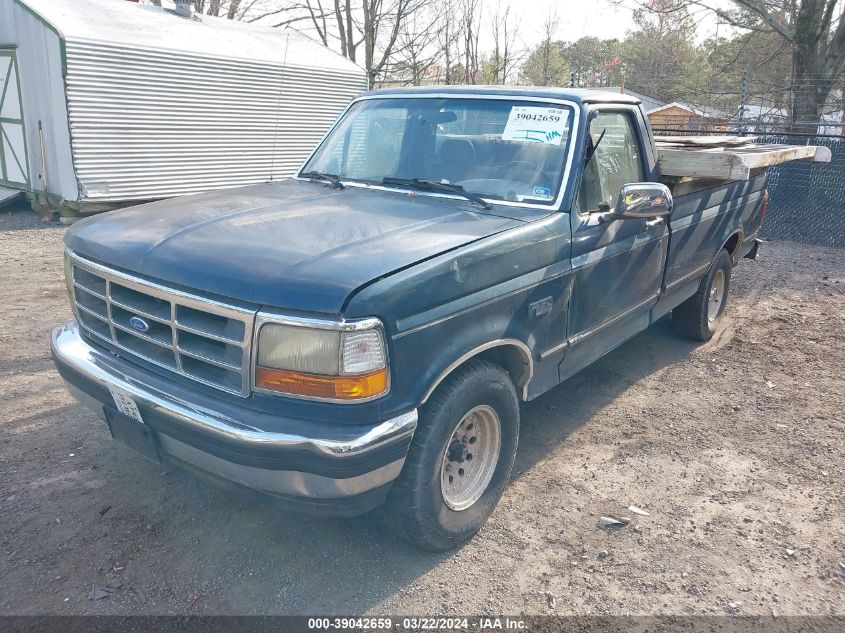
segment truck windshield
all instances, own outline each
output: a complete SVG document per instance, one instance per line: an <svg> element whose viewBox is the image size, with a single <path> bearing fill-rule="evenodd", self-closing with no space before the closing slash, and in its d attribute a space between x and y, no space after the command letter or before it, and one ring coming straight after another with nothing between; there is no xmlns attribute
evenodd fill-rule
<svg viewBox="0 0 845 633"><path fill-rule="evenodd" d="M529 204L551 205L557 199L571 135L572 109L564 105L514 100L433 98L383 98L363 100L353 104L303 168L301 174L316 172L338 177L345 182L415 188L415 181L425 181L462 188L466 192L489 199ZM432 187L426 187L425 192L437 191Z"/></svg>

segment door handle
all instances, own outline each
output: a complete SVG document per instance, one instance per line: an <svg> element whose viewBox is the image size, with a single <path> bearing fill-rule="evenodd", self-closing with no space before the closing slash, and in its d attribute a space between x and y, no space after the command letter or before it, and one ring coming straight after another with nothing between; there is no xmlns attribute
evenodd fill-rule
<svg viewBox="0 0 845 633"><path fill-rule="evenodd" d="M657 217L647 221L645 223L646 228L648 229L660 227L664 225L666 221L664 217Z"/></svg>

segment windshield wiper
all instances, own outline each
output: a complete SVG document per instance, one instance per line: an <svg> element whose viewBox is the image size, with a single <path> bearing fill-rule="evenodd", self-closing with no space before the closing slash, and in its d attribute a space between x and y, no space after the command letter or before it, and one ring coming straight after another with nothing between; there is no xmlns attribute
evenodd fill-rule
<svg viewBox="0 0 845 633"><path fill-rule="evenodd" d="M424 179L414 178L406 178L384 177L381 184L385 186L394 185L401 185L410 186L422 189L452 193L463 197L482 206L485 209L491 209L492 205L479 196L475 194L465 191L463 186Z"/></svg>
<svg viewBox="0 0 845 633"><path fill-rule="evenodd" d="M299 175L302 177L313 180L321 180L330 183L333 188L341 190L345 189L345 185L341 182L339 176L318 171L310 171Z"/></svg>

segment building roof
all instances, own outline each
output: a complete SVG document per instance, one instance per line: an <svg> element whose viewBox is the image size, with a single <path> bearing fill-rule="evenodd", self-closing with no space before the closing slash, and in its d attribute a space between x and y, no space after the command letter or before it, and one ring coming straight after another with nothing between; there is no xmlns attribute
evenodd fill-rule
<svg viewBox="0 0 845 633"><path fill-rule="evenodd" d="M648 115L657 113L674 108L684 110L696 116L708 118L730 118L731 115L723 111L713 108L692 105L679 102L673 102L647 111Z"/></svg>
<svg viewBox="0 0 845 633"><path fill-rule="evenodd" d="M648 111L659 107L665 105L665 102L656 98L625 88L623 93L621 86L612 86L608 87L601 87L599 90L630 95L640 100L645 110Z"/></svg>
<svg viewBox="0 0 845 633"><path fill-rule="evenodd" d="M634 96L598 90L548 87L465 85L442 85L436 86L397 88L389 88L371 91L365 94L372 95L393 95L410 94L443 95L482 95L493 94L516 97L527 97L569 100L578 103L618 103L639 104L640 100Z"/></svg>
<svg viewBox="0 0 845 633"><path fill-rule="evenodd" d="M787 119L790 115L785 109L772 106L767 106L751 104L745 104L743 107L743 117L752 119L767 120Z"/></svg>
<svg viewBox="0 0 845 633"><path fill-rule="evenodd" d="M294 31L246 23L205 15L196 15L190 18L179 17L170 9L118 0L15 0L49 25L63 39L107 44L112 43L162 51L173 51L214 58L248 60L261 63L332 69L353 74L363 74L364 70L352 62Z"/></svg>

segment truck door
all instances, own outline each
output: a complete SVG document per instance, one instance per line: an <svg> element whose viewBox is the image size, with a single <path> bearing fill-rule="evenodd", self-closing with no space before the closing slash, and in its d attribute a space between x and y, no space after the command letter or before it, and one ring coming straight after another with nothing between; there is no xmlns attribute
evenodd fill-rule
<svg viewBox="0 0 845 633"><path fill-rule="evenodd" d="M622 185L646 181L645 139L641 138L637 124L638 111L634 108L614 107L591 112L588 124L587 156L577 198L571 214L573 282L567 336L569 347L560 369L562 380L649 325L649 310L655 303L661 287L668 240L668 229L664 218L650 219L620 219L602 222L598 217L613 208Z"/></svg>

